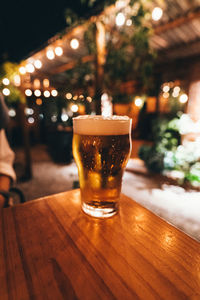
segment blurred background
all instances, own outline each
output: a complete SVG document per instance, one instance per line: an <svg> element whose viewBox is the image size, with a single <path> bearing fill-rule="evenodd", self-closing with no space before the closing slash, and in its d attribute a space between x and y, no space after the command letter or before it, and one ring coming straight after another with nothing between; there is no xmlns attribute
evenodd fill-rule
<svg viewBox="0 0 200 300"><path fill-rule="evenodd" d="M0 73L0 90L3 94L8 107L11 121L7 133L11 145L16 155L15 168L17 175L17 186L23 190L27 200L78 187L78 178L77 171L72 155L72 118L81 114L128 115L133 121L132 137L133 141L132 159L129 171L142 174L159 174L152 184L153 187L169 181L173 184L198 190L200 186L200 145L199 141L200 123L200 0L154 0L120 0L116 1L106 0L81 0L79 1L58 1L54 4L47 1L35 1L29 5L24 1L9 1L3 5L4 13L0 21L1 26ZM149 190L149 183L145 183L145 177L138 177L133 180L142 181Z"/></svg>

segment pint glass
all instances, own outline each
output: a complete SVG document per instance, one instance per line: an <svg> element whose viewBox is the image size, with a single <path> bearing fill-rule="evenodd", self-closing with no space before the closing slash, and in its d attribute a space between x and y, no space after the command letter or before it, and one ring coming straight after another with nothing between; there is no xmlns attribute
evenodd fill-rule
<svg viewBox="0 0 200 300"><path fill-rule="evenodd" d="M122 182L122 175L129 158L131 149L131 119L126 116L115 116L109 117L85 115L73 118L73 153L78 169L81 194L82 208L85 213L94 217L104 218L109 217L117 213L118 208Z"/></svg>

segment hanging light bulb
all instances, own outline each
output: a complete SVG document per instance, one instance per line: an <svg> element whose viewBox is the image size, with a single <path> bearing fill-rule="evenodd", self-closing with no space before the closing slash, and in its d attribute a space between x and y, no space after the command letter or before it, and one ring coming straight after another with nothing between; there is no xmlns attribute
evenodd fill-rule
<svg viewBox="0 0 200 300"><path fill-rule="evenodd" d="M63 54L63 50L62 47L59 46L55 48L55 53L57 56L61 56Z"/></svg>
<svg viewBox="0 0 200 300"><path fill-rule="evenodd" d="M50 97L50 93L47 89L45 92L44 90L44 95L46 98Z"/></svg>
<svg viewBox="0 0 200 300"><path fill-rule="evenodd" d="M123 26L125 22L125 17L123 13L118 13L115 20L117 26Z"/></svg>
<svg viewBox="0 0 200 300"><path fill-rule="evenodd" d="M66 95L66 99L68 99L68 100L72 99L72 94L71 93L67 93Z"/></svg>
<svg viewBox="0 0 200 300"><path fill-rule="evenodd" d="M21 66L19 69L20 74L24 75L26 72L26 71L25 67Z"/></svg>
<svg viewBox="0 0 200 300"><path fill-rule="evenodd" d="M10 80L7 78L3 78L2 82L3 82L4 85L9 85L10 84Z"/></svg>
<svg viewBox="0 0 200 300"><path fill-rule="evenodd" d="M34 93L36 97L40 97L41 95L41 91L38 89L37 88L34 92Z"/></svg>
<svg viewBox="0 0 200 300"><path fill-rule="evenodd" d="M32 95L32 91L30 89L26 89L25 91L25 95L28 96L28 97Z"/></svg>
<svg viewBox="0 0 200 300"><path fill-rule="evenodd" d="M47 50L46 55L49 60L53 60L55 57L54 51L52 49L48 49L50 50Z"/></svg>
<svg viewBox="0 0 200 300"><path fill-rule="evenodd" d="M79 41L75 38L71 40L70 43L71 48L75 50L78 49L79 45Z"/></svg>
<svg viewBox="0 0 200 300"><path fill-rule="evenodd" d="M14 85L16 86L20 86L21 82L21 79L19 75L18 74L14 76Z"/></svg>
<svg viewBox="0 0 200 300"><path fill-rule="evenodd" d="M43 86L46 88L48 88L50 84L49 81L49 79L45 78L43 81Z"/></svg>
<svg viewBox="0 0 200 300"><path fill-rule="evenodd" d="M9 96L10 94L10 90L8 88L4 88L2 91L5 96Z"/></svg>
<svg viewBox="0 0 200 300"><path fill-rule="evenodd" d="M56 97L58 94L57 90L53 89L51 92L51 95L54 97Z"/></svg>
<svg viewBox="0 0 200 300"><path fill-rule="evenodd" d="M42 63L39 59L35 61L34 64L35 68L40 69L42 67Z"/></svg>
<svg viewBox="0 0 200 300"><path fill-rule="evenodd" d="M162 17L163 14L163 10L159 7L155 7L152 12L152 19L155 21L159 21Z"/></svg>
<svg viewBox="0 0 200 300"><path fill-rule="evenodd" d="M179 102L183 104L187 102L188 100L188 96L186 94L182 94L179 98Z"/></svg>

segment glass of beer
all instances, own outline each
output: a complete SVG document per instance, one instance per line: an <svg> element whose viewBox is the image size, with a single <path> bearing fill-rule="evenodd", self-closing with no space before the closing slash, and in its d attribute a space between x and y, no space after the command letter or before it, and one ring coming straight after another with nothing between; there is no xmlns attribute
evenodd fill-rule
<svg viewBox="0 0 200 300"><path fill-rule="evenodd" d="M131 119L126 116L115 116L109 117L84 115L74 118L73 119L73 153L78 169L81 195L82 207L83 211L87 214L94 217L104 218L112 216L117 213L121 190L122 180L122 176L130 155L131 149Z"/></svg>

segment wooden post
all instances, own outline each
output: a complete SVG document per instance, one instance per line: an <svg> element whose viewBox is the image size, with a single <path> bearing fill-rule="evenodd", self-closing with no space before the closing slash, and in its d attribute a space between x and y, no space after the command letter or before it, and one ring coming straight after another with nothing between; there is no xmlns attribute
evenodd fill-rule
<svg viewBox="0 0 200 300"><path fill-rule="evenodd" d="M25 105L21 103L20 102L18 106L19 118L19 122L22 132L23 139L24 153L24 157L25 163L24 170L25 168L24 174L22 180L28 180L32 178L32 168L31 159L30 146L29 133L24 113Z"/></svg>
<svg viewBox="0 0 200 300"><path fill-rule="evenodd" d="M96 112L97 114L101 114L101 97L103 90L103 79L104 71L103 67L105 62L106 49L105 36L105 28L104 24L100 21L97 21L96 24L96 77L95 96L95 100Z"/></svg>
<svg viewBox="0 0 200 300"><path fill-rule="evenodd" d="M190 81L188 95L189 95L189 99L187 108L187 112L193 120L194 121L200 120L200 62L197 62L193 64L190 71Z"/></svg>

